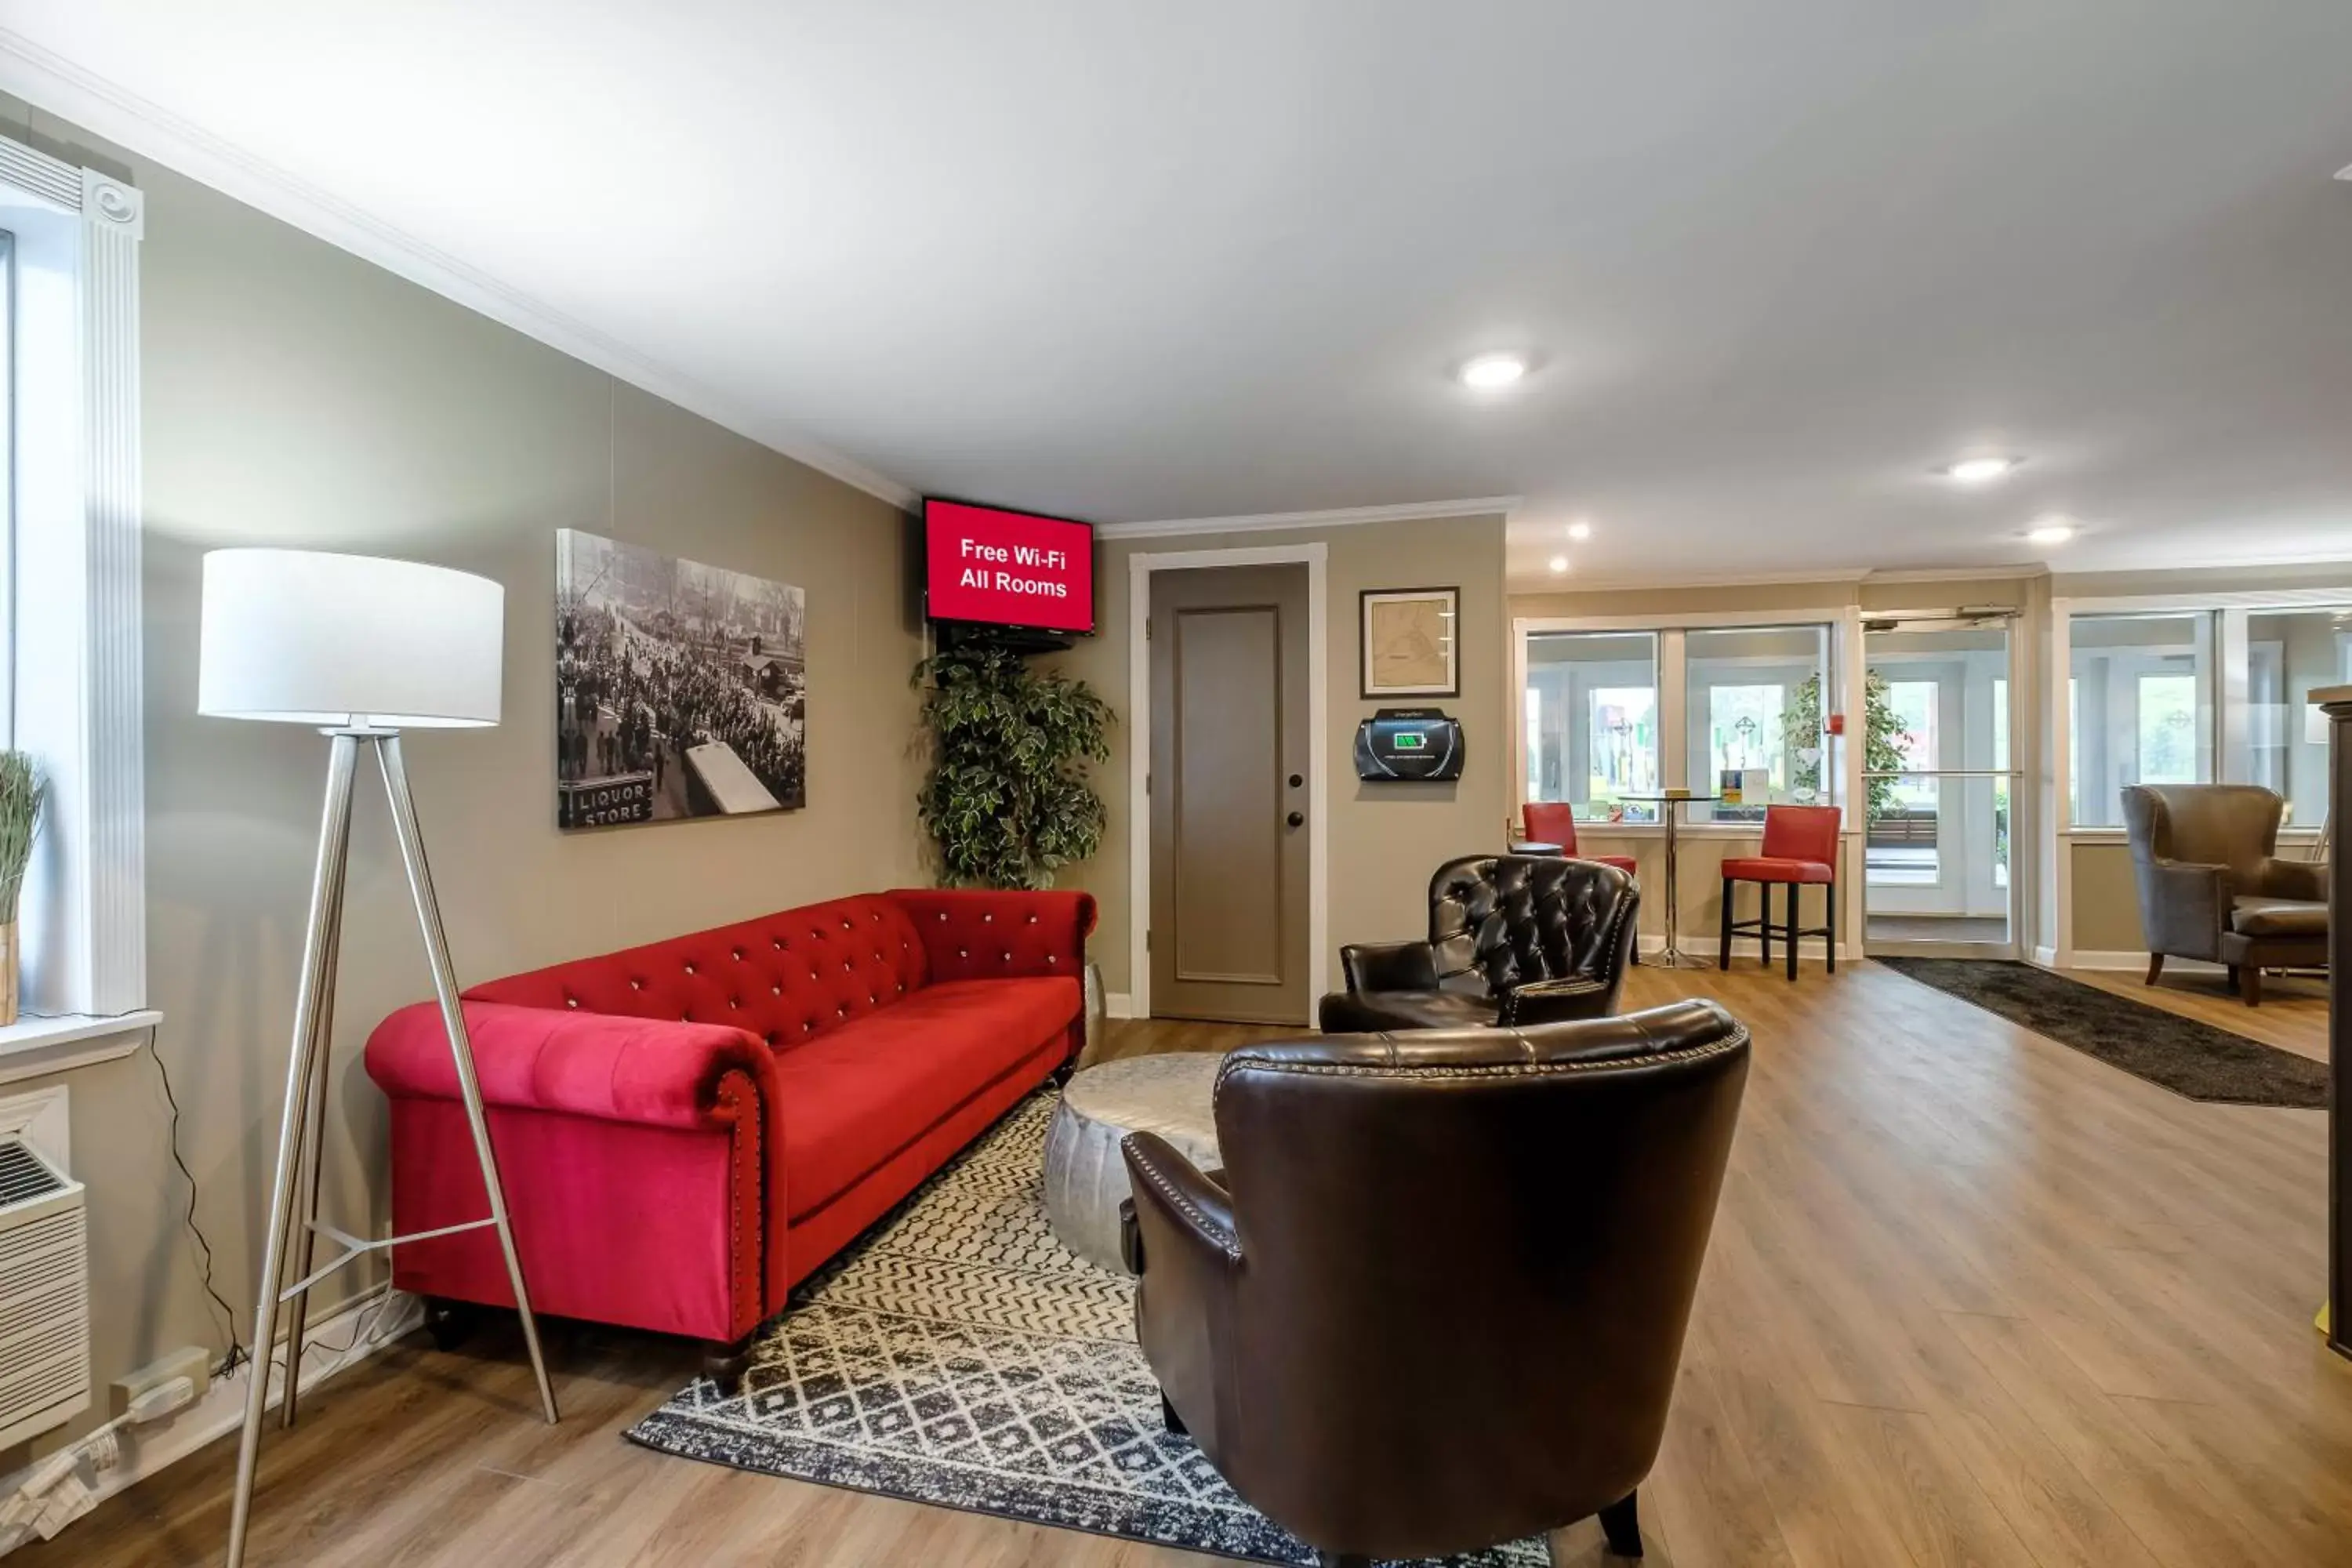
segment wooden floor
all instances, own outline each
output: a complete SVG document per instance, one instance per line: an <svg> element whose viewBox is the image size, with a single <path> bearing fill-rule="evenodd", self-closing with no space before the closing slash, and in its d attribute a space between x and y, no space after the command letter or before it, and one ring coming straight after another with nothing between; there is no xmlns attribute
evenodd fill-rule
<svg viewBox="0 0 2352 1568"><path fill-rule="evenodd" d="M1690 992L1718 995L1754 1028L1754 1071L1664 1447L1642 1496L1653 1564L1775 1568L2130 1568L2352 1563L2352 1365L2329 1356L2310 1328L2322 1287L2324 1124L2318 1112L2196 1106L1874 965L1788 983L1757 973L1634 972L1630 999L1643 1005ZM690 1349L641 1335L557 1326L551 1344L567 1420L542 1427L509 1334L457 1355L404 1342L324 1388L301 1428L267 1452L252 1562L317 1568L409 1565L961 1564L1156 1568L1206 1559L703 1466L633 1448L618 1434L690 1375ZM31 1568L142 1568L218 1561L233 1447L219 1443L18 1558ZM1115 1026L1106 1054L1224 1047L1268 1031L1143 1024ZM1590 1568L1604 1562L1591 1523L1571 1533L1568 1561Z"/></svg>
<svg viewBox="0 0 2352 1568"><path fill-rule="evenodd" d="M2226 988L2225 977L2219 971L2210 973L2173 970L2150 987L2138 972L2063 971L2072 978L2324 1061L2328 1058L2326 984L2324 976L2268 974L2263 979L2261 1005L2251 1007Z"/></svg>

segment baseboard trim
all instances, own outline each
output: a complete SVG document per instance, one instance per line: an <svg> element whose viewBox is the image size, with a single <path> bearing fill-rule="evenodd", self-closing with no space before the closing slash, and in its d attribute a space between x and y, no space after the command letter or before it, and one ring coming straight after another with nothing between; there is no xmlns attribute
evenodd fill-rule
<svg viewBox="0 0 2352 1568"><path fill-rule="evenodd" d="M68 1447L83 1451L77 1469L94 1507L240 1427L255 1367L250 1361L229 1374L214 1378L201 1398L168 1417L117 1432L121 1460L110 1468L97 1470L87 1437ZM304 1394L415 1328L424 1321L422 1299L383 1286L352 1300L306 1327L299 1387ZM0 1497L13 1496L35 1467L29 1465L0 1479ZM270 1356L272 1410L282 1389L283 1366L275 1353ZM0 1543L0 1557L36 1537L26 1532Z"/></svg>
<svg viewBox="0 0 2352 1568"><path fill-rule="evenodd" d="M1678 945L1685 955L1713 960L1719 956L1720 943L1717 936L1678 935ZM1799 952L1801 961L1823 962L1826 956L1826 939L1811 937L1801 939ZM1735 938L1734 961L1755 959L1758 952L1757 939L1749 933ZM1664 942L1663 934L1644 932L1638 939L1638 952L1645 956L1663 952ZM1836 952L1841 962L1857 962L1866 956L1861 948L1850 942L1841 942ZM1781 951L1781 944L1776 937L1773 948L1777 956Z"/></svg>
<svg viewBox="0 0 2352 1568"><path fill-rule="evenodd" d="M1137 1016L1133 995L1128 993L1106 993L1104 996L1106 1014L1108 1017L1118 1019L1130 1019Z"/></svg>
<svg viewBox="0 0 2352 1568"><path fill-rule="evenodd" d="M2145 972L2151 956L2145 951L2108 951L2077 950L2072 953L2069 967L2084 970L2103 971ZM2167 958L2166 972L2213 975L2226 974L2228 967L2215 963L2180 958Z"/></svg>

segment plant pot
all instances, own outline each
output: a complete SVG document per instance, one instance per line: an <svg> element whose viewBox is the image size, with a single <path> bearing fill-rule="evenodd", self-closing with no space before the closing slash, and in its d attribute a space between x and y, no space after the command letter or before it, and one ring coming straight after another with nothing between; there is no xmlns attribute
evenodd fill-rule
<svg viewBox="0 0 2352 1568"><path fill-rule="evenodd" d="M13 921L0 925L0 1028L18 1022L20 1000L19 971L20 956L18 925Z"/></svg>

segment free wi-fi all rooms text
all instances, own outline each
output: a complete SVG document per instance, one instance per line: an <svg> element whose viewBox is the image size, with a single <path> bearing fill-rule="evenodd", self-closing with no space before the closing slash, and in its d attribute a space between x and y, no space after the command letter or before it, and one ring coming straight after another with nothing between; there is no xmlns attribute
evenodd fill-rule
<svg viewBox="0 0 2352 1568"><path fill-rule="evenodd" d="M960 541L960 554L965 563L959 569L958 586L1063 598L1068 597L1068 584L1060 579L1049 577L1025 578L1001 568L1008 564L1035 571L1067 572L1069 562L1064 551L1022 545L998 546L966 538Z"/></svg>

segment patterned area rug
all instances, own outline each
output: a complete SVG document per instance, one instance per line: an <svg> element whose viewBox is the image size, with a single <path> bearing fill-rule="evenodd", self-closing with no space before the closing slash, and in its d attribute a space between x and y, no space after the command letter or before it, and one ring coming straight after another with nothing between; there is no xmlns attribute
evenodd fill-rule
<svg viewBox="0 0 2352 1568"><path fill-rule="evenodd" d="M1157 1385L1132 1336L1132 1281L1081 1262L1054 1238L1042 1210L1042 1151L1055 1097L1050 1089L1032 1097L795 1294L791 1309L765 1330L739 1397L723 1399L706 1380L689 1385L626 1435L641 1445L685 1458L1034 1522L1260 1562L1311 1565L1316 1553L1238 1499L1188 1438L1164 1430ZM1464 1568L1546 1563L1543 1542L1529 1541L1454 1561Z"/></svg>
<svg viewBox="0 0 2352 1568"><path fill-rule="evenodd" d="M2310 1110L2326 1105L2329 1068L2319 1061L2020 962L1883 957L1874 961L1923 984L1953 995L2194 1101Z"/></svg>

